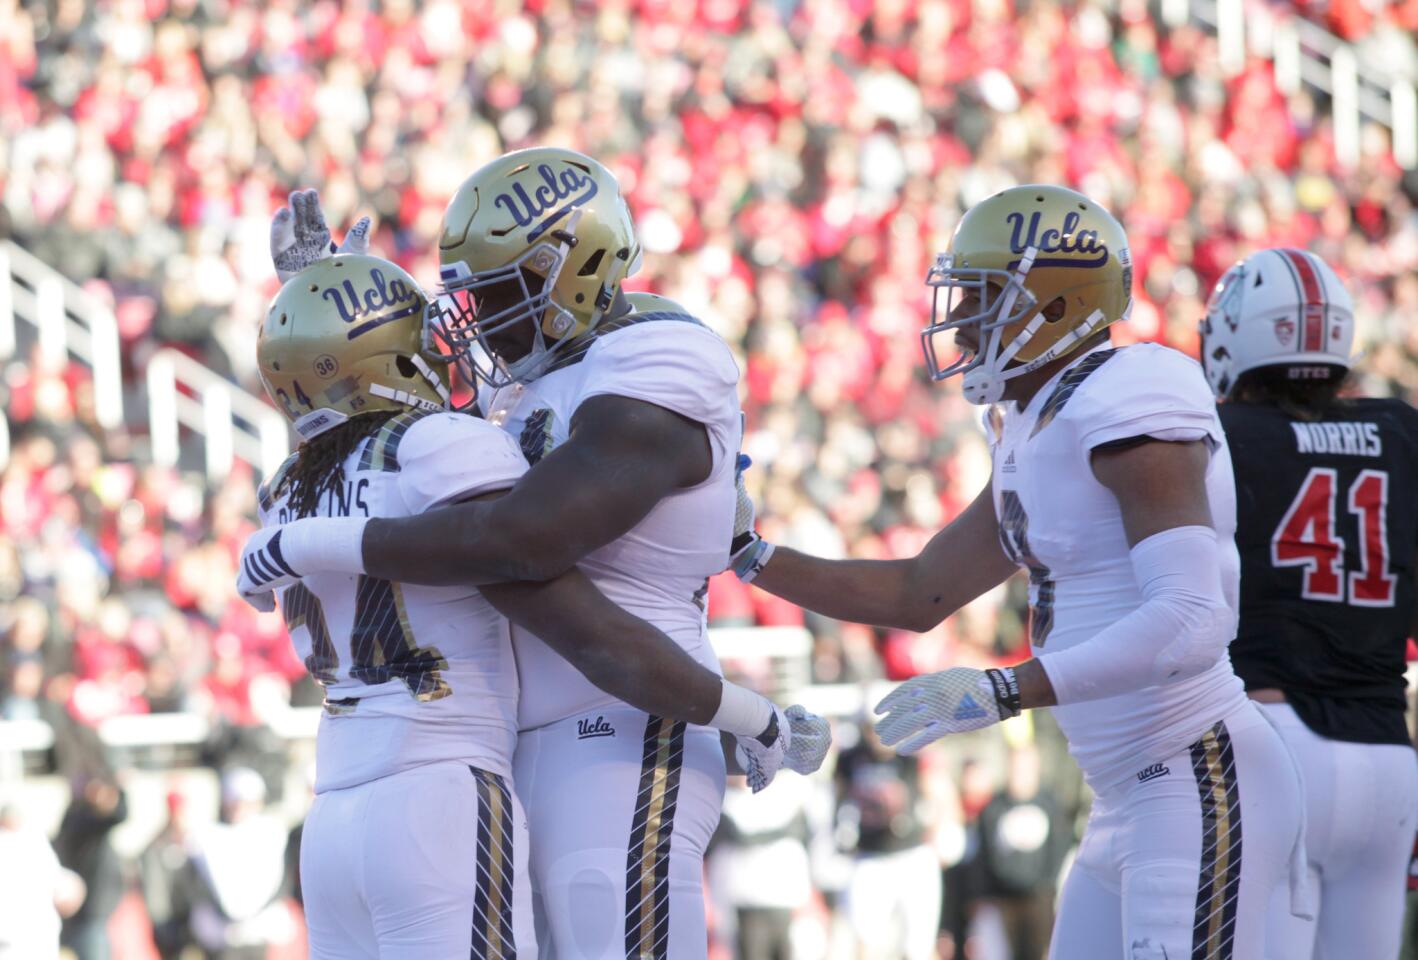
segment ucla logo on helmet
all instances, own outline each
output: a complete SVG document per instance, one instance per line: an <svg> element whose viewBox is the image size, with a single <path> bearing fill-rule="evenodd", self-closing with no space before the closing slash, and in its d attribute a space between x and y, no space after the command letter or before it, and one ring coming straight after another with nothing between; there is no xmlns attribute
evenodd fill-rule
<svg viewBox="0 0 1418 960"><path fill-rule="evenodd" d="M384 324L421 312L421 305L415 291L401 279L387 280L381 270L374 268L369 271L369 286L360 294L353 280L347 279L321 291L322 298L331 301L338 311L343 322L347 324L363 321L348 331L347 338L351 340Z"/></svg>
<svg viewBox="0 0 1418 960"><path fill-rule="evenodd" d="M1075 210L1066 214L1061 227L1041 229L1043 214L1041 210L1030 214L1027 222L1024 213L1012 212L1005 217L1010 226L1010 248L1013 253L1022 255L1031 247L1037 248L1038 254L1033 262L1033 267L1076 267L1095 268L1104 266L1109 260L1108 246L1100 241L1098 231L1091 229L1079 230L1080 216ZM1013 270L1020 261L1015 259L1007 268ZM1069 254L1064 257L1048 257L1050 253Z"/></svg>
<svg viewBox="0 0 1418 960"><path fill-rule="evenodd" d="M519 229L535 225L526 238L528 243L534 242L553 225L575 208L587 202L597 194L598 187L594 178L576 166L568 164L558 175L549 164L541 163L536 168L542 182L530 192L522 183L514 183L510 192L497 194L492 202L510 214Z"/></svg>

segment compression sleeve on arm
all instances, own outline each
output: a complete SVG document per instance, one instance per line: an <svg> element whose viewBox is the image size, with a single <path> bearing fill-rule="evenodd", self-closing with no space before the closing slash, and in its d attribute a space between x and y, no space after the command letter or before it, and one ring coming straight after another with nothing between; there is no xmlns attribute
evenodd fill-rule
<svg viewBox="0 0 1418 960"><path fill-rule="evenodd" d="M1195 525L1168 529L1142 540L1129 551L1135 578L1145 601L1139 607L1087 641L1069 649L1043 654L1038 658L1048 676L1060 705L1106 698L1151 686L1181 681L1206 671L1224 655L1237 627L1237 613L1226 603L1217 556L1217 534L1209 527Z"/></svg>

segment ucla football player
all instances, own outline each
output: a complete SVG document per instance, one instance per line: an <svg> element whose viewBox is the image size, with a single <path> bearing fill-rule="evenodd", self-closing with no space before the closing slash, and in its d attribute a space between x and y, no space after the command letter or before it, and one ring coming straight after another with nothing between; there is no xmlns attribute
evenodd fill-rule
<svg viewBox="0 0 1418 960"><path fill-rule="evenodd" d="M316 573L281 590L280 608L299 653L328 696L317 737L316 795L302 839L302 879L314 957L534 956L525 817L511 783L520 679L507 616L588 679L626 701L674 719L714 723L745 737L748 758L760 778L771 777L786 745L776 731L788 723L765 698L724 682L658 630L616 606L575 569L542 583L426 587L363 575ZM515 439L481 419L447 410L449 379L445 361L428 349L422 325L427 302L413 279L396 265L374 257L341 253L294 274L274 300L259 335L258 365L267 390L304 439L300 449L261 487L260 521L272 526L296 517L396 517L418 514L450 502L495 496L515 484L528 467ZM601 713L581 723L584 737L608 736L613 724ZM279 546L250 563L283 563Z"/></svg>
<svg viewBox="0 0 1418 960"><path fill-rule="evenodd" d="M726 566L735 501L735 462L741 434L736 364L728 348L713 332L667 300L626 295L620 287L641 256L628 208L613 176L596 161L567 149L539 148L508 154L471 175L449 204L440 241L442 291L428 324L480 387L487 420L504 428L532 466L503 497L405 517L307 517L254 535L244 551L240 590L254 601L307 575L361 576L436 587L516 581L551 582L577 566L617 606L657 626L706 669L720 672L704 626L706 580ZM670 705L644 710L594 686L532 625L532 634L514 629L512 641L522 679L515 783L527 811L543 953L566 958L705 957L707 950L702 884L702 855L718 820L726 770L715 731L675 721ZM826 721L790 707L784 764L801 773L818 769L830 742ZM740 727L759 706L732 695L726 684L713 725ZM714 706L690 720L709 721Z"/></svg>
<svg viewBox="0 0 1418 960"><path fill-rule="evenodd" d="M1418 822L1418 764L1405 720L1405 648L1415 624L1414 579L1418 529L1418 412L1400 399L1342 398L1337 394L1349 368L1354 326L1352 299L1333 269L1312 253L1290 249L1261 250L1231 268L1218 283L1201 326L1203 364L1234 456L1238 507L1237 543L1241 559L1240 625L1230 653L1237 673L1277 726L1300 766L1305 792L1309 877L1319 896L1315 922L1293 917L1281 902L1271 905L1273 955L1298 958L1397 957L1399 950L1410 839Z"/></svg>
<svg viewBox="0 0 1418 960"><path fill-rule="evenodd" d="M1131 267L1124 229L1107 211L1078 192L1030 184L1005 190L971 207L926 278L936 300L923 340L929 372L936 381L960 375L966 399L983 406L993 465L990 485L914 558L895 561L828 561L767 544L742 523L736 539L735 570L764 589L823 614L846 620L924 631L1021 568L1029 573L1031 660L1004 669L955 668L905 681L877 706L881 739L909 753L944 735L980 729L1031 708L1051 707L1096 797L1078 858L1066 881L1049 955L1059 960L1279 958L1265 949L1265 906L1300 860L1301 812L1296 771L1279 737L1244 693L1226 655L1236 627L1238 575L1234 489L1229 452L1205 379L1195 361L1157 344L1110 347L1108 326L1129 315ZM946 333L953 333L959 356L942 362Z"/></svg>

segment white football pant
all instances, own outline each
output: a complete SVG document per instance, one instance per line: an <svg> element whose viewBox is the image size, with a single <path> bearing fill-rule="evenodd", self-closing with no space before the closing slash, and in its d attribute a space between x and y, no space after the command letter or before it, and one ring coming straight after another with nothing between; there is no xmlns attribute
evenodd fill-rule
<svg viewBox="0 0 1418 960"><path fill-rule="evenodd" d="M1278 891L1288 904L1291 877L1302 883L1302 810L1300 784L1295 765L1280 738L1255 705L1249 702L1217 723L1187 749L1144 765L1130 780L1096 796L1078 855L1065 883L1050 948L1050 960L1298 960L1265 948L1266 906Z"/></svg>
<svg viewBox="0 0 1418 960"><path fill-rule="evenodd" d="M703 856L720 816L726 771L718 731L652 717L630 707L614 706L521 733L515 760L515 780L528 814L535 913L542 958L561 960L703 960L708 952L703 885Z"/></svg>
<svg viewBox="0 0 1418 960"><path fill-rule="evenodd" d="M1270 908L1271 956L1309 960L1349 960L1354 957L1393 960L1399 953L1408 864L1418 811L1418 755L1407 745L1354 743L1327 739L1309 729L1289 704L1266 704L1261 707L1275 724L1301 769L1306 804L1308 869L1311 885L1318 895L1318 914L1313 922L1291 916L1283 902L1273 901Z"/></svg>
<svg viewBox="0 0 1418 960"><path fill-rule="evenodd" d="M353 787L321 793L314 800L303 831L300 867L312 960L426 960L430 958L470 958L474 960L534 960L536 952L527 861L526 818L517 799L501 777L459 763L449 762L418 767Z"/></svg>

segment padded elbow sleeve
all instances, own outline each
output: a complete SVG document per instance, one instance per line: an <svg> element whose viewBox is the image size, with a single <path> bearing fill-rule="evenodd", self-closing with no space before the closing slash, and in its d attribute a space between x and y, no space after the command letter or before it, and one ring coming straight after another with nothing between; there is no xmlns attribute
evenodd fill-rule
<svg viewBox="0 0 1418 960"><path fill-rule="evenodd" d="M1137 543L1130 552L1131 564L1144 603L1085 643L1039 657L1052 684L1059 704L1099 699L1155 685L1174 682L1200 674L1215 664L1224 654L1235 632L1236 614L1226 601L1217 556L1217 535L1210 527L1190 526L1166 530Z"/></svg>

